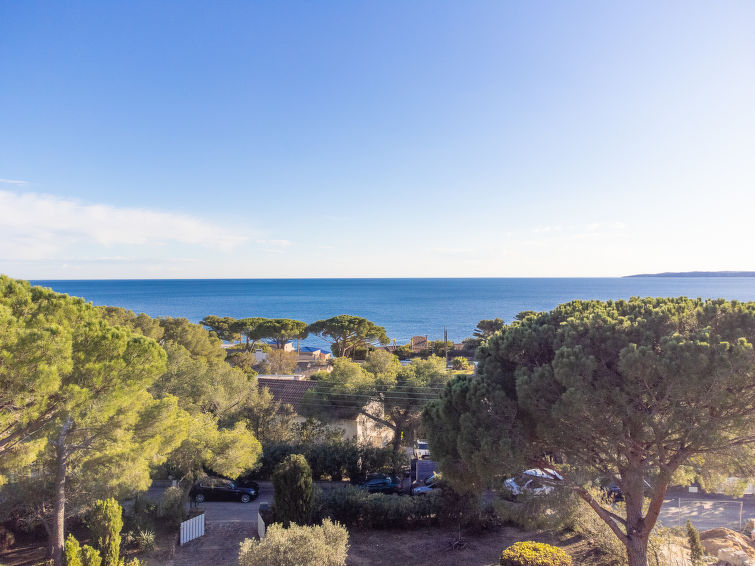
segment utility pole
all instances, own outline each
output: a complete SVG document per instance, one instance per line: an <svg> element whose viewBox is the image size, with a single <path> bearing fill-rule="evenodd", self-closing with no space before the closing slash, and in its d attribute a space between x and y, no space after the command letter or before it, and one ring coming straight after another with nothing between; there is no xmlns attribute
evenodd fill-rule
<svg viewBox="0 0 755 566"><path fill-rule="evenodd" d="M449 350L448 343L447 330L445 326L444 327L444 345L445 355L446 369L448 366Z"/></svg>

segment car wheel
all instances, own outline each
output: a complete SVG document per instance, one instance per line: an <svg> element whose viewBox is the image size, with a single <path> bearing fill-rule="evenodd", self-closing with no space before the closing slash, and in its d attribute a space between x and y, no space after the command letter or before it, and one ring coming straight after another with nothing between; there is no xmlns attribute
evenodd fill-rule
<svg viewBox="0 0 755 566"><path fill-rule="evenodd" d="M251 499L250 495L246 494L242 494L240 500L243 503L248 503L252 500Z"/></svg>
<svg viewBox="0 0 755 566"><path fill-rule="evenodd" d="M205 497L204 494L199 493L195 495L194 499L196 503L201 503L205 501Z"/></svg>

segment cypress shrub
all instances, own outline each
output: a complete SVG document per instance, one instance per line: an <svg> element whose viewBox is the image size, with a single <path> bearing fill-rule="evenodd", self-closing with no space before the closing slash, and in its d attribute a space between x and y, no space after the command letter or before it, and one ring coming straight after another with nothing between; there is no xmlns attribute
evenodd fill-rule
<svg viewBox="0 0 755 566"><path fill-rule="evenodd" d="M690 548L690 556L693 566L701 566L704 554L704 548L703 548L698 530L694 527L689 520L686 523L686 528L688 541Z"/></svg>
<svg viewBox="0 0 755 566"><path fill-rule="evenodd" d="M123 526L122 507L113 497L105 500L97 500L87 523L103 559L102 566L119 566L120 558L121 530Z"/></svg>
<svg viewBox="0 0 755 566"><path fill-rule="evenodd" d="M82 548L82 566L101 566L102 559L98 551L94 548L88 545L84 545Z"/></svg>
<svg viewBox="0 0 755 566"><path fill-rule="evenodd" d="M82 551L79 543L73 535L69 532L64 544L64 562L65 566L83 566L82 559Z"/></svg>
<svg viewBox="0 0 755 566"><path fill-rule="evenodd" d="M302 525L307 524L311 519L314 496L314 490L311 470L304 456L297 454L288 455L276 468L272 478L274 490L275 512L276 520L283 523L284 528L288 528L292 522Z"/></svg>

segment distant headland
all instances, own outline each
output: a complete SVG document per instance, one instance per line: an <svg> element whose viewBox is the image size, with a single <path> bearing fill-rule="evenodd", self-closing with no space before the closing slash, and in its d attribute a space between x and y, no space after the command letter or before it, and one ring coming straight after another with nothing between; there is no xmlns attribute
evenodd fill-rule
<svg viewBox="0 0 755 566"><path fill-rule="evenodd" d="M651 274L638 274L626 276L624 277L698 277L702 278L707 277L755 277L755 271L690 271L688 272L667 272Z"/></svg>

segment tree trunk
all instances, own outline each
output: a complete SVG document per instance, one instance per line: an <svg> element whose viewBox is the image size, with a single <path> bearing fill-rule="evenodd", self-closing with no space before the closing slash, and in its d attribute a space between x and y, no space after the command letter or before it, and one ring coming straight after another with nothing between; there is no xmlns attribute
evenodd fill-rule
<svg viewBox="0 0 755 566"><path fill-rule="evenodd" d="M647 551L648 537L644 536L637 535L633 536L629 536L625 546L626 546L628 562L629 566L648 566Z"/></svg>
<svg viewBox="0 0 755 566"><path fill-rule="evenodd" d="M65 441L71 425L71 418L67 418L62 427L56 442L56 473L52 525L52 534L50 546L52 550L52 556L55 566L63 566L63 551L65 539L65 505L66 501L65 490L67 456Z"/></svg>
<svg viewBox="0 0 755 566"><path fill-rule="evenodd" d="M392 440L392 445L394 453L398 453L400 451L401 443L401 433L402 431L398 428L397 427L394 431L394 436Z"/></svg>

